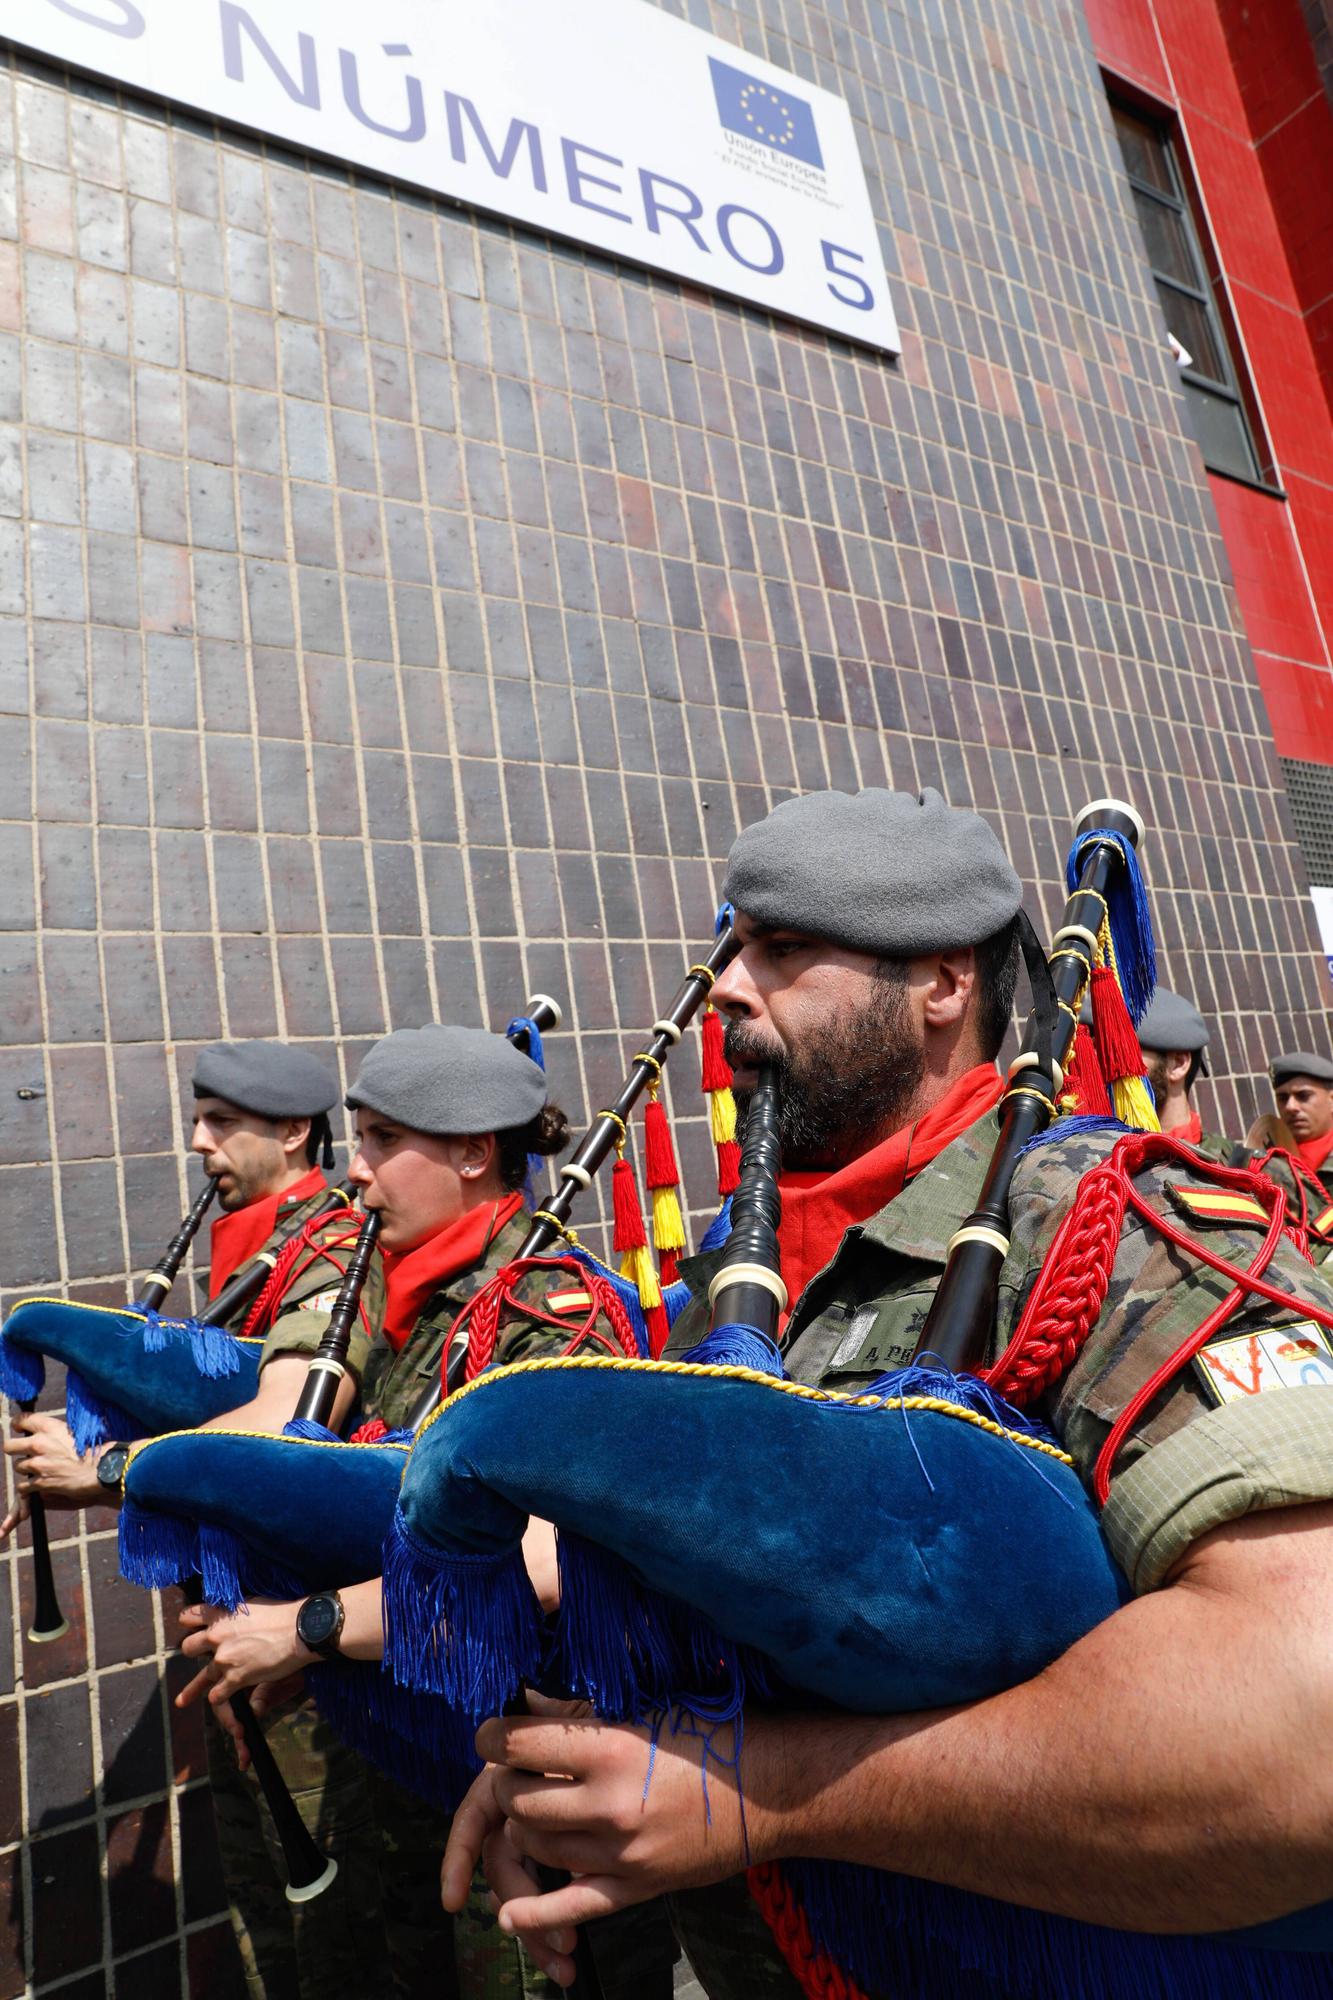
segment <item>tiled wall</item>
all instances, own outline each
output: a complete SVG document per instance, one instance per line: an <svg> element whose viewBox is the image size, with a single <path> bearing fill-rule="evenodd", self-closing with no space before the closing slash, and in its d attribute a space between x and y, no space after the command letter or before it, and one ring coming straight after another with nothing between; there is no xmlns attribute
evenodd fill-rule
<svg viewBox="0 0 1333 2000"><path fill-rule="evenodd" d="M1049 927L1072 810L1112 790L1140 803L1167 974L1211 1011L1219 1046L1207 1117L1240 1130L1267 1100L1258 1072L1272 1043L1328 1034L1328 994L1210 495L1183 418L1082 23L1053 0L984 0L965 9L824 9L778 0L761 10L694 5L691 18L847 96L854 110L906 341L897 365L597 259L10 61L0 75L0 843L0 1235L5 1283L119 1300L182 1212L182 1079L200 1039L279 1032L354 1059L367 1036L439 1014L500 1025L533 985L564 996L576 1032L549 1045L559 1093L577 1115L600 1103L711 917L719 863L737 826L795 787L935 784L993 817ZM93 1517L58 1550L76 1631L42 1655L11 1625L0 1698L0 1857L12 1880L0 1991L176 1993L180 1964L218 1950L218 1894L191 1744L166 1735L160 1614L113 1582L109 1529ZM697 1211L707 1208L709 1151L697 1113L682 1147ZM696 1113L694 1060L683 1055L675 1096ZM224 1973L195 1970L195 1992L224 1993Z"/></svg>

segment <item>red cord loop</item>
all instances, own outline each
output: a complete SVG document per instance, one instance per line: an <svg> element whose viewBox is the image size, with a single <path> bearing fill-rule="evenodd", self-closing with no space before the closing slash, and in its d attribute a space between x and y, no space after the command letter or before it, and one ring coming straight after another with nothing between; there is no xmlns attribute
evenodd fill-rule
<svg viewBox="0 0 1333 2000"><path fill-rule="evenodd" d="M1104 1506L1116 1455L1141 1415L1157 1394L1253 1293L1333 1329L1333 1312L1295 1297L1262 1277L1284 1235L1290 1236L1284 1189L1260 1172L1207 1162L1180 1142L1159 1133L1133 1133L1118 1141L1110 1157L1082 1178L1073 1203L1059 1229L1010 1343L984 1378L1014 1403L1027 1404L1068 1371L1089 1335L1107 1296L1126 1211L1130 1208L1169 1243L1231 1280L1233 1289L1134 1395L1112 1428L1094 1469L1094 1492ZM1258 1200L1270 1217L1263 1244L1244 1269L1217 1254L1152 1207L1132 1183L1135 1172L1174 1159L1194 1174Z"/></svg>
<svg viewBox="0 0 1333 2000"><path fill-rule="evenodd" d="M321 1260L328 1262L345 1280L348 1264L331 1253L338 1248L350 1248L359 1233L359 1220L339 1218L339 1233L317 1241L320 1231L329 1227L330 1216L326 1213L311 1217L298 1233L283 1244L265 1284L255 1300L241 1330L241 1338L257 1337L271 1327L284 1297L301 1276ZM359 1313L368 1336L374 1336L365 1308L361 1305Z"/></svg>
<svg viewBox="0 0 1333 2000"><path fill-rule="evenodd" d="M627 1312L613 1284L599 1272L572 1258L534 1257L516 1260L504 1268L463 1306L446 1339L443 1355L448 1356L460 1331L466 1329L468 1345L465 1381L470 1382L492 1364L504 1315L510 1311L536 1324L557 1329L568 1337L560 1352L564 1356L576 1354L585 1343L636 1361L641 1357ZM581 1322L575 1323L568 1314L558 1315L517 1296L519 1281L535 1270L549 1278L560 1272L572 1278L589 1299L589 1308ZM608 1338L598 1325L599 1318L608 1322L613 1338Z"/></svg>
<svg viewBox="0 0 1333 2000"><path fill-rule="evenodd" d="M806 1915L779 1864L764 1864L747 1870L747 1885L789 1969L809 2000L868 2000L863 1988L827 1954L815 1944Z"/></svg>

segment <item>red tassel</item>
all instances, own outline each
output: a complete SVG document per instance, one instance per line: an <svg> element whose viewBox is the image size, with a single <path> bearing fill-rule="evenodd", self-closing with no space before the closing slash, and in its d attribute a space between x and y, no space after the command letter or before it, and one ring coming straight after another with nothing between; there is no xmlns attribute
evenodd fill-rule
<svg viewBox="0 0 1333 2000"><path fill-rule="evenodd" d="M1064 1077L1064 1089L1074 1100L1073 1109L1077 1115L1113 1116L1113 1110L1091 1033L1086 1027L1079 1024L1068 1057Z"/></svg>
<svg viewBox="0 0 1333 2000"><path fill-rule="evenodd" d="M1103 965L1091 973L1091 989L1094 1038L1099 1066L1108 1085L1122 1078L1142 1076L1144 1070L1143 1056L1114 971Z"/></svg>
<svg viewBox="0 0 1333 2000"><path fill-rule="evenodd" d="M622 1156L617 1158L612 1172L612 1186L614 1223L613 1248L619 1254L645 1247L648 1240L633 1170L628 1160Z"/></svg>
<svg viewBox="0 0 1333 2000"><path fill-rule="evenodd" d="M663 1352L669 1338L670 1328L665 1306L661 1303L643 1311L648 1330L650 1355L653 1360L657 1360Z"/></svg>
<svg viewBox="0 0 1333 2000"><path fill-rule="evenodd" d="M735 1191L739 1184L741 1151L739 1142L731 1140L717 1146L718 1164L718 1193L723 1197Z"/></svg>
<svg viewBox="0 0 1333 2000"><path fill-rule="evenodd" d="M721 1089L730 1088L733 1082L733 1074L725 1058L723 1046L723 1029L721 1017L713 1007L709 1006L703 1015L701 1031L701 1089L706 1095Z"/></svg>
<svg viewBox="0 0 1333 2000"><path fill-rule="evenodd" d="M678 1281L679 1276L678 1257L674 1250L660 1252L659 1263L660 1282L664 1288Z"/></svg>
<svg viewBox="0 0 1333 2000"><path fill-rule="evenodd" d="M679 1184L680 1176L668 1119L663 1107L655 1096L649 1099L644 1115L645 1183L650 1190Z"/></svg>

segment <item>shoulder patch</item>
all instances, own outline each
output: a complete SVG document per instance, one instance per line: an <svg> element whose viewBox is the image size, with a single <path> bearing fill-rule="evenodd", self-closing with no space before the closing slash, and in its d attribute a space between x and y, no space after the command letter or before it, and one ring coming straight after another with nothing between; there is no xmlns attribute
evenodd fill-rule
<svg viewBox="0 0 1333 2000"><path fill-rule="evenodd" d="M1212 1341L1195 1356L1193 1365L1212 1401L1222 1405L1278 1389L1333 1385L1333 1352L1327 1331L1313 1321L1305 1321L1249 1335L1232 1336Z"/></svg>
<svg viewBox="0 0 1333 2000"><path fill-rule="evenodd" d="M591 1309L592 1301L590 1294L585 1289L551 1291L546 1295L545 1305L547 1310L556 1314L586 1313Z"/></svg>
<svg viewBox="0 0 1333 2000"><path fill-rule="evenodd" d="M1267 1211L1256 1198L1245 1193L1217 1188L1196 1188L1179 1184L1166 1184L1165 1192L1175 1207L1187 1217L1199 1222L1246 1226L1257 1225L1267 1227L1270 1219Z"/></svg>
<svg viewBox="0 0 1333 2000"><path fill-rule="evenodd" d="M1333 1204L1331 1204L1312 1219L1310 1225L1311 1230L1325 1240L1333 1239Z"/></svg>

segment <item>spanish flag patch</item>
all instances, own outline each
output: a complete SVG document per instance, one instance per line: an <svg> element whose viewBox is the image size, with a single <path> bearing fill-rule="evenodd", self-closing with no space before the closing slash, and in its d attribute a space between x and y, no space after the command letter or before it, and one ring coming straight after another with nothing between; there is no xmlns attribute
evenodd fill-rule
<svg viewBox="0 0 1333 2000"><path fill-rule="evenodd" d="M1331 1204L1318 1215L1313 1218L1310 1224L1312 1231L1323 1239L1333 1238L1333 1204Z"/></svg>
<svg viewBox="0 0 1333 2000"><path fill-rule="evenodd" d="M1197 1188L1176 1184L1167 1184L1166 1193L1178 1210L1193 1221L1234 1226L1268 1226L1269 1214L1257 1199L1245 1193L1217 1188Z"/></svg>
<svg viewBox="0 0 1333 2000"><path fill-rule="evenodd" d="M545 1301L547 1310L558 1315L589 1312L592 1304L591 1296L586 1290L578 1289L552 1292L548 1293Z"/></svg>

